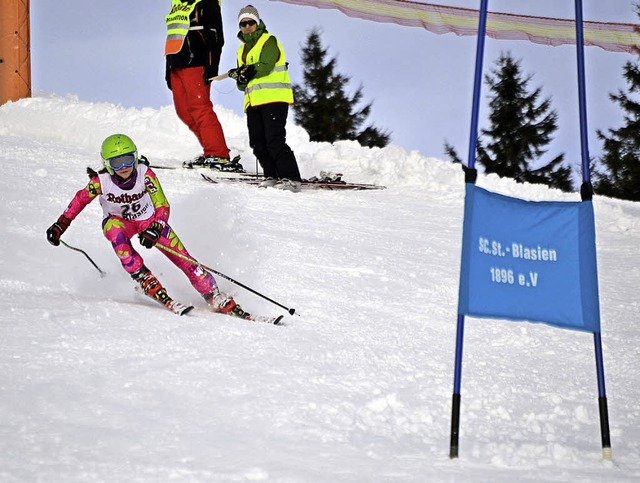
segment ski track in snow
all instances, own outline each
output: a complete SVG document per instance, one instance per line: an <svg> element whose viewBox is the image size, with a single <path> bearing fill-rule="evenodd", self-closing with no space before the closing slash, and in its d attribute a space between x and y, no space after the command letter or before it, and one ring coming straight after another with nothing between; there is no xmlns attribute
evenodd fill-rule
<svg viewBox="0 0 640 483"><path fill-rule="evenodd" d="M85 250L108 275L103 279L81 254L48 245L44 232L86 181L85 166L98 166L98 145L111 132L129 132L145 155L159 165L176 165L197 149L170 107L157 110L82 103L73 98L39 97L0 106L1 213L0 304L0 480L4 482L229 481L316 482L532 481L631 482L640 480L640 380L639 373L640 205L616 200L595 198L604 356L614 461L602 461L592 335L535 324L467 319L465 335L459 459L448 458L464 190L460 167L399 148L365 149L354 143L309 143L303 130L289 126L289 138L305 178L324 170L344 172L344 180L385 184L388 190L369 192L308 191L296 194L241 185L203 183L196 171L157 170L172 207L170 223L195 258L297 311L280 328L211 314L180 272L158 251L139 248L147 263L176 300L197 305L191 315L179 318L137 293L100 232L101 209L95 201L73 223L63 239ZM481 175L479 183L493 190L530 199L577 199L571 195ZM218 107L227 135L249 170L253 163L242 119ZM219 284L251 313L273 315L285 312L219 277Z"/></svg>

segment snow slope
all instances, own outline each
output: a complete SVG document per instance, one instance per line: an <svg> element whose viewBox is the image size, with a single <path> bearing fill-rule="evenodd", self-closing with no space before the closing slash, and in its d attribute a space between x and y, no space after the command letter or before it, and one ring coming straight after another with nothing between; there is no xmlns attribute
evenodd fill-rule
<svg viewBox="0 0 640 483"><path fill-rule="evenodd" d="M129 133L154 164L174 165L199 153L194 138L177 119L172 107L135 109L43 95L0 107L0 289L0 482L245 482L510 482L631 482L640 481L640 250L640 204L595 198L604 355L614 462L602 460L592 335L535 324L466 319L459 459L448 459L458 283L464 188L460 167L395 146L369 150L351 142L312 144L303 130L291 125L287 134L305 178L324 170L343 171L345 180L385 184L388 190L371 192L308 191L296 194L236 185L211 185L200 181L195 171L157 170L172 207L171 223L192 254L204 263L297 310L284 327L265 326L210 313L182 275L156 250L140 250L149 266L177 300L197 304L192 315L178 318L137 293L100 232L101 210L96 202L75 220L63 239L87 251L108 275L103 279L80 253L47 244L44 232L87 180L85 166L98 167L100 141L113 132ZM527 199L576 200L578 196L480 175L479 186ZM242 152L245 168L254 168L243 118L219 106L218 113L234 152ZM250 311L267 315L285 312L221 278L218 283Z"/></svg>

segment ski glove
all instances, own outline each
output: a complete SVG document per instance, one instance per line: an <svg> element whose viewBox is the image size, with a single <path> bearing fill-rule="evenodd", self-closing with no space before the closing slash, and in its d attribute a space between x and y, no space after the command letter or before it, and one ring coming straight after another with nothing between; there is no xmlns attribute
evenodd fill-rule
<svg viewBox="0 0 640 483"><path fill-rule="evenodd" d="M48 242L54 246L59 246L61 236L67 229L70 225L71 221L65 215L60 215L57 221L47 229L46 233Z"/></svg>
<svg viewBox="0 0 640 483"><path fill-rule="evenodd" d="M233 68L235 69L230 69L227 73L229 77L235 80L237 80L238 76L238 68Z"/></svg>
<svg viewBox="0 0 640 483"><path fill-rule="evenodd" d="M254 65L244 65L236 69L232 69L228 71L229 77L235 80L240 84L246 84L255 77L256 73L256 69Z"/></svg>
<svg viewBox="0 0 640 483"><path fill-rule="evenodd" d="M203 77L206 84L210 83L212 78L218 75L218 68L215 66L205 66L204 68L204 72Z"/></svg>
<svg viewBox="0 0 640 483"><path fill-rule="evenodd" d="M139 235L139 240L141 245L149 249L153 247L158 241L160 237L163 230L163 226L158 222L154 221L143 231Z"/></svg>
<svg viewBox="0 0 640 483"><path fill-rule="evenodd" d="M167 86L169 90L172 90L171 81L171 69L170 69L168 64L167 64L165 72L165 79Z"/></svg>

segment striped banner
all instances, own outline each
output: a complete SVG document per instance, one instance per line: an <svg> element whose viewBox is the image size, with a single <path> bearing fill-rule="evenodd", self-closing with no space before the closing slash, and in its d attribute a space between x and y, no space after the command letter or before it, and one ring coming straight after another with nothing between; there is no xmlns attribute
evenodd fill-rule
<svg viewBox="0 0 640 483"><path fill-rule="evenodd" d="M396 24L413 27L421 27L435 34L453 33L460 36L477 35L479 10L445 6L401 0L271 0L293 4L326 9L336 9L348 16L372 21ZM575 44L575 20L488 12L487 36L499 40L527 40L534 43L553 46ZM607 51L640 54L640 24L611 23L584 21L584 46L597 46Z"/></svg>

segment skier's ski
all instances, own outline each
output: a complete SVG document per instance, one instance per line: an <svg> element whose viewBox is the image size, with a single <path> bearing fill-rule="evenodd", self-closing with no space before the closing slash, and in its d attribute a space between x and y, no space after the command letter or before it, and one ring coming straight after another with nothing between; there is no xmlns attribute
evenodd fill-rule
<svg viewBox="0 0 640 483"><path fill-rule="evenodd" d="M151 168L154 169L171 170L182 169L181 167L173 166L155 165L150 165Z"/></svg>
<svg viewBox="0 0 640 483"><path fill-rule="evenodd" d="M172 300L166 304L161 304L174 313L180 316L188 314L192 310L194 309L194 306L188 306L176 301Z"/></svg>
<svg viewBox="0 0 640 483"><path fill-rule="evenodd" d="M194 160L192 161L186 161L182 163L182 167L187 169L202 168L208 168L214 171L236 173L245 173L244 167L240 163L241 155L237 155L232 159L228 160L225 162L220 162L210 163L205 165Z"/></svg>
<svg viewBox="0 0 640 483"><path fill-rule="evenodd" d="M281 325L281 322L284 316L282 315L277 317L273 317L256 315L248 314L246 312L244 316L234 316L237 317L242 318L242 319L260 323L264 323L274 325ZM233 316L235 315L229 314Z"/></svg>
<svg viewBox="0 0 640 483"><path fill-rule="evenodd" d="M162 300L154 296L148 295L144 292L140 286L136 285L135 290L141 293L147 297L157 302L162 306L175 314L180 316L188 314L192 310L194 309L194 306L188 306L174 300L168 296L162 298Z"/></svg>
<svg viewBox="0 0 640 483"><path fill-rule="evenodd" d="M300 186L304 189L323 189L332 190L336 189L357 190L379 190L386 189L386 186L372 184L360 183L351 183L343 181L342 180L333 182L317 181L303 180ZM254 177L218 177L214 178L203 173L200 173L203 179L208 182L213 184L226 183L233 183L233 182L251 185L260 185L261 179Z"/></svg>
<svg viewBox="0 0 640 483"><path fill-rule="evenodd" d="M246 184L255 185L259 184L263 179L262 177L250 176L240 176L236 177L222 176L217 176L214 178L203 173L200 173L203 179L210 183L217 184L221 182L238 182Z"/></svg>
<svg viewBox="0 0 640 483"><path fill-rule="evenodd" d="M279 325L282 320L284 316L272 317L256 315L251 314L245 311L238 305L234 305L231 311L223 313L221 312L217 312L227 315L255 322L264 323L275 325Z"/></svg>
<svg viewBox="0 0 640 483"><path fill-rule="evenodd" d="M214 163L206 165L199 164L194 161L184 161L181 166L173 166L150 164L147 159L145 163L153 169L169 170L184 169L208 169L214 172L218 172L228 174L245 174L246 172L240 162L241 156L237 154L234 158L224 163Z"/></svg>

